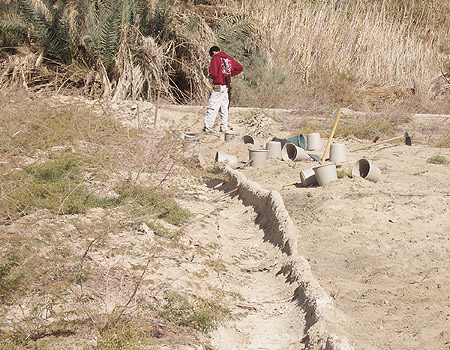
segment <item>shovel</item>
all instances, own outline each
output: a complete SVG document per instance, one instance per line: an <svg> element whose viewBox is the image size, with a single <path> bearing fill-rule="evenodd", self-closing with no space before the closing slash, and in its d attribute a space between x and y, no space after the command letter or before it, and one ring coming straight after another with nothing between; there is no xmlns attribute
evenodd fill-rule
<svg viewBox="0 0 450 350"><path fill-rule="evenodd" d="M323 155L320 161L318 161L322 164L325 162L326 158L326 156L330 148L331 144L333 138L340 118L341 112L341 108L339 108L330 134L328 140L327 144L324 151Z"/></svg>
<svg viewBox="0 0 450 350"><path fill-rule="evenodd" d="M404 133L406 134L392 138L386 140L371 144L370 145L355 149L351 150L351 152L355 152L361 150L367 149L373 147L377 145L386 143L404 138L405 138L405 144L409 146L412 146L411 138L407 132Z"/></svg>
<svg viewBox="0 0 450 350"><path fill-rule="evenodd" d="M314 160L320 163L322 165L325 160L327 158L325 158L330 148L331 143L333 138L340 118L341 112L341 108L339 108L338 111L337 115L334 122L331 133L330 133L326 147L322 157L319 156L311 153L307 154Z"/></svg>

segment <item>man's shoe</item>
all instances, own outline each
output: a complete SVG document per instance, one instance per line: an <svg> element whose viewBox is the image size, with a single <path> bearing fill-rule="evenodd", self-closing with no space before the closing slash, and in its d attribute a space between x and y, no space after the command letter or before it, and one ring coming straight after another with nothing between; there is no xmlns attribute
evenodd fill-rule
<svg viewBox="0 0 450 350"><path fill-rule="evenodd" d="M228 126L226 129L222 128L220 128L221 133L222 132L226 132L234 129L233 128L233 127L229 125Z"/></svg>
<svg viewBox="0 0 450 350"><path fill-rule="evenodd" d="M204 127L202 131L204 132L202 133L209 134L213 134L213 131L212 130L205 127Z"/></svg>

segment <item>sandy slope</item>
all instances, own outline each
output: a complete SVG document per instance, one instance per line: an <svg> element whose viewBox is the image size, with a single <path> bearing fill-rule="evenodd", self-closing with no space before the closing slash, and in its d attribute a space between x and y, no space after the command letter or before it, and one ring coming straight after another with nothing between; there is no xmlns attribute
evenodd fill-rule
<svg viewBox="0 0 450 350"><path fill-rule="evenodd" d="M323 187L302 188L298 172L314 163L306 161L299 162L271 160L263 170L249 167L241 169L245 176L268 189L280 191L290 215L300 232L299 250L309 261L313 273L323 287L335 300L336 307L346 315L348 339L357 349L450 349L450 165L438 165L426 163L429 157L440 154L450 160L450 150L428 147L425 142L430 136L429 130L449 130L450 118L445 117L424 119L416 117L403 126L413 137L413 146L388 144L357 152L348 152L348 162L341 165L347 170L360 158L366 157L382 170L382 179L377 184L360 178L344 178ZM280 118L267 117L266 113L232 109L231 118L235 131L256 136L262 144L269 138L292 136L292 130L287 130L283 120L292 119L293 112L279 111ZM225 142L217 138L201 136L199 142L192 143L190 151L199 156L204 166L212 166L217 150L236 155L242 161L248 161L247 145ZM185 107L176 111L170 106L161 108L161 122L168 126L175 121L180 132L194 132L201 129L203 108L199 107ZM221 331L224 338L232 345L241 339L234 329ZM357 140L338 140L346 144L348 150L368 143ZM320 119L318 123L326 133L331 127L334 116L329 116L328 123ZM239 325L241 330L253 327L254 323L245 320ZM284 188L282 185L296 181L296 185ZM248 298L258 300L258 296L250 294ZM321 155L324 149L314 152ZM327 139L322 139L324 147Z"/></svg>

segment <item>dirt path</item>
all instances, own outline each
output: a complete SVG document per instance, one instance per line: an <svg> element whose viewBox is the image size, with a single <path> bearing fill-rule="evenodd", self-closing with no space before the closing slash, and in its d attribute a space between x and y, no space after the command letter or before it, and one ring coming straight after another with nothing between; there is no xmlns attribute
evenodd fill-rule
<svg viewBox="0 0 450 350"><path fill-rule="evenodd" d="M222 288L225 292L239 296L239 302L232 306L232 312L236 319L219 328L213 336L213 345L219 350L246 349L250 350L263 349L282 350L303 348L301 342L304 325L304 319L303 314L294 301L294 286L287 283L284 275L280 273L285 258L278 248L263 240L264 233L255 223L256 214L249 208L244 206L240 200L233 198L224 201L218 204L218 214L208 220L209 227L208 234L217 236L217 242L224 268L218 273Z"/></svg>

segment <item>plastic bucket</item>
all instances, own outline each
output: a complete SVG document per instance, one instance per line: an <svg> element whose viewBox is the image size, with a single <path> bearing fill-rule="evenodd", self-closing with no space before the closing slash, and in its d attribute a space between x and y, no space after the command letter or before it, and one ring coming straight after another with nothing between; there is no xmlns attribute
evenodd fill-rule
<svg viewBox="0 0 450 350"><path fill-rule="evenodd" d="M269 151L265 149L249 149L249 160L253 159L252 160L250 164L251 167L260 168L261 168L265 167Z"/></svg>
<svg viewBox="0 0 450 350"><path fill-rule="evenodd" d="M366 159L359 159L354 165L352 169L352 176L359 176L366 179L374 182L378 182L380 180L381 176L381 170L376 166Z"/></svg>
<svg viewBox="0 0 450 350"><path fill-rule="evenodd" d="M260 145L258 141L253 137L249 135L246 135L241 138L241 142L245 144L252 144L259 147Z"/></svg>
<svg viewBox="0 0 450 350"><path fill-rule="evenodd" d="M321 138L319 133L310 133L312 134L307 134L307 150L316 150L321 148L322 146Z"/></svg>
<svg viewBox="0 0 450 350"><path fill-rule="evenodd" d="M225 132L224 136L224 140L227 142L233 141L238 135L239 137L239 133L230 131L226 131L228 132Z"/></svg>
<svg viewBox="0 0 450 350"><path fill-rule="evenodd" d="M282 157L282 150L281 143L277 141L268 141L265 148L268 150L268 159L276 158L277 159L281 159Z"/></svg>
<svg viewBox="0 0 450 350"><path fill-rule="evenodd" d="M224 153L224 152L217 151L215 158L216 163L217 162L220 162L227 163L231 168L236 169L236 168L238 165L238 161L236 156Z"/></svg>
<svg viewBox="0 0 450 350"><path fill-rule="evenodd" d="M320 165L315 165L301 171L300 174L300 178L303 186L306 187L318 185L317 179L314 170L315 166L316 167Z"/></svg>
<svg viewBox="0 0 450 350"><path fill-rule="evenodd" d="M336 165L335 163L330 163L323 165L319 165L315 167L313 169L315 173L317 181L320 186L323 186L330 182L337 180L337 176Z"/></svg>
<svg viewBox="0 0 450 350"><path fill-rule="evenodd" d="M346 162L347 160L345 145L345 144L336 143L332 143L330 146L330 155L329 160L332 162L339 163Z"/></svg>
<svg viewBox="0 0 450 350"><path fill-rule="evenodd" d="M299 161L304 160L306 156L306 151L292 143L286 143L283 148L282 151L282 159L286 161L288 160Z"/></svg>

